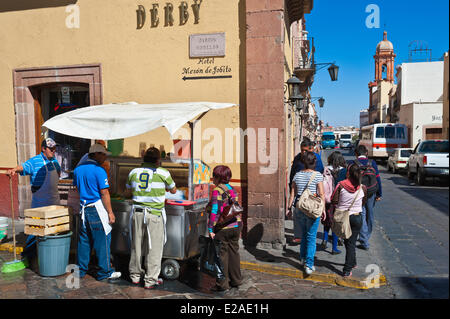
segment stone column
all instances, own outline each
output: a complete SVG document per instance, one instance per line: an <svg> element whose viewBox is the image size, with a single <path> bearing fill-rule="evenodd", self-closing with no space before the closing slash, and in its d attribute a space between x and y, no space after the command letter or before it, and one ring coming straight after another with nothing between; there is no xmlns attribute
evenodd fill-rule
<svg viewBox="0 0 450 319"><path fill-rule="evenodd" d="M248 163L248 224L247 240L249 244L271 245L276 248L281 248L285 242L284 233L284 216L285 208L284 197L286 176L285 157L286 153L285 130L284 85L284 0L269 1L253 0L246 0L246 20L247 30L246 37L247 127L256 131L258 136L261 131L260 129L265 129L267 142L266 147L267 154L277 152L278 166L273 174L261 174L261 168L265 165L260 163L258 155L256 163ZM277 130L278 141L276 150L269 150L270 128ZM255 149L251 145L249 140L248 150ZM258 153L258 143L256 148Z"/></svg>

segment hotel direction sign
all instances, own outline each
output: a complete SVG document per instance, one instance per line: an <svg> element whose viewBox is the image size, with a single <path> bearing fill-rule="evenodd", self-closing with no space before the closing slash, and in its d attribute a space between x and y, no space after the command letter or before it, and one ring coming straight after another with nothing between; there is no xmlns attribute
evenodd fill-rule
<svg viewBox="0 0 450 319"><path fill-rule="evenodd" d="M225 33L212 33L210 34L196 34L190 35L190 58L205 57L221 57L225 56Z"/></svg>

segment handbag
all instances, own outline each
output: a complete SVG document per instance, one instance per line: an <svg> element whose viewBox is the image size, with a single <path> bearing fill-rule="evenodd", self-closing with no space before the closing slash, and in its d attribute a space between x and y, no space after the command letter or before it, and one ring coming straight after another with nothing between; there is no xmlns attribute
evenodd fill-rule
<svg viewBox="0 0 450 319"><path fill-rule="evenodd" d="M334 210L333 221L331 228L334 233L340 238L347 239L351 237L352 233L349 217L349 212L358 197L359 193L361 190L362 186L360 186L360 188L356 194L356 195L352 203L349 208L345 210L341 209L338 209Z"/></svg>
<svg viewBox="0 0 450 319"><path fill-rule="evenodd" d="M229 192L220 186L219 186L223 191L223 196L224 194L228 201L228 206L224 207L223 211L222 211L216 224L216 227L215 232L216 232L225 226L229 223L234 221L236 217L242 213L243 212L243 208L242 207L235 199L230 196Z"/></svg>
<svg viewBox="0 0 450 319"><path fill-rule="evenodd" d="M321 216L324 211L325 202L319 197L315 195L309 190L308 186L316 176L317 172L315 171L312 175L304 190L296 204L297 209L301 211L307 216L315 219Z"/></svg>

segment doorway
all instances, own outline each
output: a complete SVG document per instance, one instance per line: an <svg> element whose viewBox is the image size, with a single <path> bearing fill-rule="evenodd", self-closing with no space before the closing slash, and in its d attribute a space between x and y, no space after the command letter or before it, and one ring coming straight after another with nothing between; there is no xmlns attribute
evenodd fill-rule
<svg viewBox="0 0 450 319"><path fill-rule="evenodd" d="M43 133L41 129L43 123L53 117L70 111L86 107L90 105L89 85L81 83L73 83L68 82L64 83L47 84L31 88L34 100L35 112L36 154L40 153L43 139L50 137L58 144L55 156L61 167L61 174L60 179L72 179L74 170L77 164L83 155L87 153L91 144L91 140L69 136L49 130Z"/></svg>

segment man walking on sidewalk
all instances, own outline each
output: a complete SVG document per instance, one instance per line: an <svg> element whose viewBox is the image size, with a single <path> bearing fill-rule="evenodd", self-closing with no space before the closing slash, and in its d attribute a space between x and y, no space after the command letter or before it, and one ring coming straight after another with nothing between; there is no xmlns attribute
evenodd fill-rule
<svg viewBox="0 0 450 319"><path fill-rule="evenodd" d="M370 245L369 242L373 227L375 202L381 200L382 196L382 190L381 181L377 165L375 160L368 160L368 149L363 145L359 145L355 151L355 154L357 158L354 162L360 167L362 175L362 184L366 186L367 190L367 200L363 206L362 211L362 218L363 224L359 236L359 240L361 244L357 246L359 249L368 250Z"/></svg>

